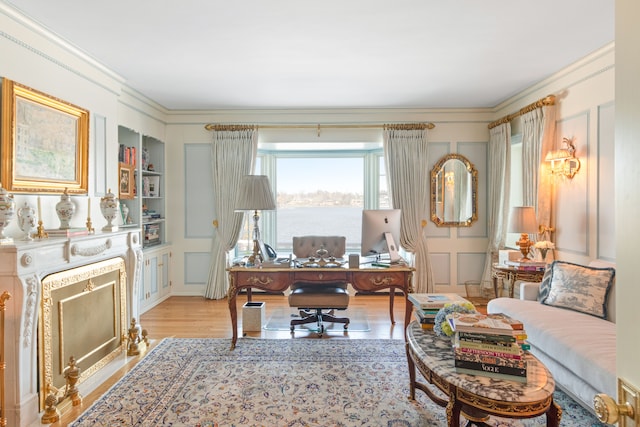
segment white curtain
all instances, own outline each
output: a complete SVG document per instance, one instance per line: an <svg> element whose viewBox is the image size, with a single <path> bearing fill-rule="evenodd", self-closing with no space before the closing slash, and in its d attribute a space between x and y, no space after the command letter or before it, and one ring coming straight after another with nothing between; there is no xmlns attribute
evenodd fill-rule
<svg viewBox="0 0 640 427"><path fill-rule="evenodd" d="M407 251L413 254L413 261L415 270L413 283L415 292L433 292L434 286L425 230L429 215L430 175L428 168L427 131L426 125L418 124L414 125L389 125L384 128L384 154L391 199L393 208L401 209L402 213L401 240L400 244Z"/></svg>
<svg viewBox="0 0 640 427"><path fill-rule="evenodd" d="M542 106L544 124L543 125L543 132L541 146L541 152L538 183L537 206L538 206L537 215L538 223L547 226L551 226L553 191L554 191L553 178L549 172L548 164L545 161L546 154L554 149L556 138L556 105Z"/></svg>
<svg viewBox="0 0 640 427"><path fill-rule="evenodd" d="M509 212L510 174L511 127L509 122L490 128L489 151L488 186L488 198L487 217L489 228L488 244L483 275L483 281L491 281L491 267L496 253L504 246Z"/></svg>
<svg viewBox="0 0 640 427"><path fill-rule="evenodd" d="M524 187L523 198L524 206L534 206L537 214L538 224L550 225L551 215L551 204L553 187L550 175L546 171L544 156L553 149L555 137L556 122L555 117L555 105L550 105L537 108L530 112L523 114L521 118L523 130L523 183Z"/></svg>
<svg viewBox="0 0 640 427"><path fill-rule="evenodd" d="M228 252L236 246L243 219L244 212L235 212L234 208L238 186L242 177L252 173L257 152L257 131L255 127L230 125L214 128L213 132L212 153L212 189L214 196L214 231L212 240L210 270L205 297L211 299L221 299L226 296L229 284L228 274L226 270L229 265Z"/></svg>

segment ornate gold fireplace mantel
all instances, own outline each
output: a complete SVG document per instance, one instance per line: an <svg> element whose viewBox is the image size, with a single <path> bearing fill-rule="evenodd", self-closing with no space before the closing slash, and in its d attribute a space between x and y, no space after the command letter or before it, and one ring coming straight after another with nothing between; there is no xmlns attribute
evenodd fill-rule
<svg viewBox="0 0 640 427"><path fill-rule="evenodd" d="M8 291L12 297L6 304L5 339L12 349L6 353L5 406L8 425L20 427L39 423L40 405L38 375L42 372L38 357L38 331L40 307L43 301L43 280L49 275L108 260L122 262L126 271L125 280L125 292L126 320L123 325L125 329L130 318L139 318L138 306L142 263L142 249L139 231L135 229L126 229L120 231L68 238L52 238L27 242L17 242L9 245L0 245L0 281L4 290ZM82 390L82 383L79 390L85 395L92 390ZM112 288L108 285L103 292L112 292ZM99 385L92 381L88 381L93 388Z"/></svg>

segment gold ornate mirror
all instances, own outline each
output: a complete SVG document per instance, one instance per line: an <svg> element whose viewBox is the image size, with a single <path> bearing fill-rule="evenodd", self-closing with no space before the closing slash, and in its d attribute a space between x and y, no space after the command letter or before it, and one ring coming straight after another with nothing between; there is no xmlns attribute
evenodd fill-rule
<svg viewBox="0 0 640 427"><path fill-rule="evenodd" d="M464 156L457 154L447 154L437 162L431 172L431 219L438 227L467 227L477 220L477 170Z"/></svg>

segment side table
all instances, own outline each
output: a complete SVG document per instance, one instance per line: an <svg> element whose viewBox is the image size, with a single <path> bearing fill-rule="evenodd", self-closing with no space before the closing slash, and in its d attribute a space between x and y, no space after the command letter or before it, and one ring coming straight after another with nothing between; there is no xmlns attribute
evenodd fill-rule
<svg viewBox="0 0 640 427"><path fill-rule="evenodd" d="M544 271L532 271L522 270L515 267L503 265L496 263L492 264L492 277L495 296L498 296L498 280L503 284L505 278L509 282L508 289L509 297L513 299L515 282L519 280L529 282L541 282L544 275Z"/></svg>

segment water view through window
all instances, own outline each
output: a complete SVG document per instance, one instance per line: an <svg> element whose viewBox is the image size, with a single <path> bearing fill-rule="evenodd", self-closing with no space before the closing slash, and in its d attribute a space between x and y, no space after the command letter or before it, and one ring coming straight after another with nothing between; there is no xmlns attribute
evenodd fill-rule
<svg viewBox="0 0 640 427"><path fill-rule="evenodd" d="M348 248L356 248L360 246L361 224L361 214L364 204L363 198L364 180L364 163L362 157L341 157L339 158L278 158L276 172L278 210L276 224L277 233L276 244L277 248L290 248L292 236L311 235L345 235Z"/></svg>
<svg viewBox="0 0 640 427"><path fill-rule="evenodd" d="M292 236L313 235L342 235L346 237L348 252L360 252L362 209L387 209L391 207L387 189L384 160L381 147L368 147L359 150L345 144L340 147L333 147L325 152L317 150L267 150L257 155L255 173L268 175L274 187L277 201L277 211L260 212L261 239L286 256L291 252ZM252 216L249 212L245 217L236 249L236 255L245 255L253 249L252 237L253 221Z"/></svg>

